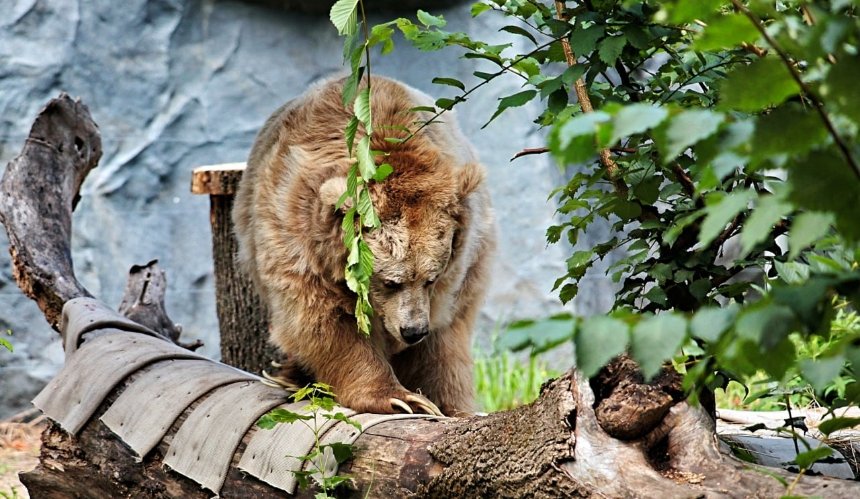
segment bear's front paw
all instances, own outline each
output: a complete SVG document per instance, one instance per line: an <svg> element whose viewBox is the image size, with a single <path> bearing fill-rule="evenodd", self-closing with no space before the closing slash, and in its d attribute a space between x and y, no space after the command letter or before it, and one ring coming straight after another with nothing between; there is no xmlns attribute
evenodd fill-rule
<svg viewBox="0 0 860 499"><path fill-rule="evenodd" d="M376 390L371 391L361 390L353 392L347 391L339 394L339 403L359 412L380 413L388 414L402 412L412 414L416 412L439 416L444 415L435 404L424 396L411 392L401 387L392 387L388 389Z"/></svg>
<svg viewBox="0 0 860 499"><path fill-rule="evenodd" d="M391 397L389 401L392 407L403 411L410 414L414 414L413 406L420 411L430 415L441 416L445 416L442 412L432 401L421 395L406 391L397 397Z"/></svg>

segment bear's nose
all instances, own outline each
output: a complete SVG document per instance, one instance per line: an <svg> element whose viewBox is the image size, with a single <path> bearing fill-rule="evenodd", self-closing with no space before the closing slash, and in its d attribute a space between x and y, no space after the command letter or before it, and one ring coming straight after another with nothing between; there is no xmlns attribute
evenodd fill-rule
<svg viewBox="0 0 860 499"><path fill-rule="evenodd" d="M400 332L401 336L406 343L410 345L416 344L429 334L429 326L421 326L419 327L409 327L401 328Z"/></svg>

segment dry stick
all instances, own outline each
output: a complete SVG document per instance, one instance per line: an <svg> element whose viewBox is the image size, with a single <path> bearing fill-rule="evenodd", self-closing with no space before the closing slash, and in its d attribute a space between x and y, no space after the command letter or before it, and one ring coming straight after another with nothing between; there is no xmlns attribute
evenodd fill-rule
<svg viewBox="0 0 860 499"><path fill-rule="evenodd" d="M540 147L536 148L527 148L522 150L514 155L510 160L511 161L524 156L531 155L542 154L550 151L550 149L546 147Z"/></svg>
<svg viewBox="0 0 860 499"><path fill-rule="evenodd" d="M546 153L551 151L548 147L540 147L536 148L526 148L517 153L512 157L510 161L512 161L521 157L529 155L533 155ZM614 153L623 153L632 154L637 152L637 148L633 147L614 147L609 150Z"/></svg>
<svg viewBox="0 0 860 499"><path fill-rule="evenodd" d="M620 170L617 164L611 156L611 152L609 148L602 148L599 153L600 161L606 171L608 177L615 189L617 195L626 199L628 194L628 188L620 175ZM589 113L594 111L584 80L580 77L574 83L574 90L577 96L581 108L584 113ZM568 38L566 37L561 39L562 46L568 66L573 66L577 63L569 42ZM564 13L564 1L555 0L555 5L558 19L566 22L569 20Z"/></svg>
<svg viewBox="0 0 860 499"><path fill-rule="evenodd" d="M837 131L825 109L823 101L811 89L804 81L789 56L785 51L767 31L759 18L738 0L732 0L732 4L745 15L778 55L790 73L792 77L813 104L821 120L836 144L846 162L851 168L856 177L860 180L860 166L852 155L847 145Z"/></svg>

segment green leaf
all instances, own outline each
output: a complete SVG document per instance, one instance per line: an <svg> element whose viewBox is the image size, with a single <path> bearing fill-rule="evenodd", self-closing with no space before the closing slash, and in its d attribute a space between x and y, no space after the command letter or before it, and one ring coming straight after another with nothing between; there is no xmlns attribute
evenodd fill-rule
<svg viewBox="0 0 860 499"><path fill-rule="evenodd" d="M435 105L439 108L443 109L448 110L452 109L455 104L460 101L457 99L443 98L439 98L435 101Z"/></svg>
<svg viewBox="0 0 860 499"><path fill-rule="evenodd" d="M594 316L584 320L579 330L575 336L575 343L576 363L579 370L587 377L592 377L607 363L613 358L624 352L629 340L629 326L624 322L614 318L602 316Z"/></svg>
<svg viewBox="0 0 860 499"><path fill-rule="evenodd" d="M860 218L860 204L856 200L857 193L860 192L860 182L841 156L836 154L831 148L800 159L796 159L786 162L785 167L789 172L788 178L791 189L789 198L803 208L814 211L828 211L834 214L837 231L850 241L860 241L860 226L857 222Z"/></svg>
<svg viewBox="0 0 860 499"><path fill-rule="evenodd" d="M574 271L583 267L586 267L590 265L594 253L590 250L575 251L572 256L567 259L567 266L569 271Z"/></svg>
<svg viewBox="0 0 860 499"><path fill-rule="evenodd" d="M481 128L485 127L507 109L513 107L523 106L530 101L537 95L537 91L531 89L501 98L497 109L490 119Z"/></svg>
<svg viewBox="0 0 860 499"><path fill-rule="evenodd" d="M635 219L641 215L642 209L639 203L625 200L617 197L612 204L612 212L616 214L621 220L631 220Z"/></svg>
<svg viewBox="0 0 860 499"><path fill-rule="evenodd" d="M682 316L669 313L665 313L647 317L633 328L630 351L633 358L639 364L646 379L650 379L655 375L659 373L663 364L666 360L671 359L680 348L687 336L687 322Z"/></svg>
<svg viewBox="0 0 860 499"><path fill-rule="evenodd" d="M340 35L352 36L356 32L358 23L357 18L357 12L358 0L338 0L331 8L329 17L332 23L336 28Z"/></svg>
<svg viewBox="0 0 860 499"><path fill-rule="evenodd" d="M690 325L692 335L698 338L711 343L716 342L733 324L738 312L738 306L730 306L722 308L702 308L693 316Z"/></svg>
<svg viewBox="0 0 860 499"><path fill-rule="evenodd" d="M372 228L373 227L378 227L380 223L379 219L373 207L369 192L367 189L362 189L359 194L357 205L356 207L358 212L361 216L364 227Z"/></svg>
<svg viewBox="0 0 860 499"><path fill-rule="evenodd" d="M352 207L345 214L342 222L343 238L344 244L347 248L351 248L356 235L355 226L355 220L356 208Z"/></svg>
<svg viewBox="0 0 860 499"><path fill-rule="evenodd" d="M777 285L773 287L772 294L774 302L784 305L792 310L794 314L808 330L813 331L820 330L823 321L830 310L829 306L830 301L827 296L833 283L831 277L821 276L814 276L802 285L784 286Z"/></svg>
<svg viewBox="0 0 860 499"><path fill-rule="evenodd" d="M480 1L472 4L470 11L472 17L476 17L482 13L486 11L491 9L491 6L488 4Z"/></svg>
<svg viewBox="0 0 860 499"><path fill-rule="evenodd" d="M824 435L829 435L834 432L842 429L854 427L860 425L860 418L856 417L833 417L833 418L822 421L818 428Z"/></svg>
<svg viewBox="0 0 860 499"><path fill-rule="evenodd" d="M376 166L374 158L370 148L370 140L368 136L363 136L359 141L356 147L356 156L358 160L359 171L365 182L369 181L376 174Z"/></svg>
<svg viewBox="0 0 860 499"><path fill-rule="evenodd" d="M373 272L373 267L374 259L372 251L366 243L362 239L359 242L359 269L366 285L369 284L369 279Z"/></svg>
<svg viewBox="0 0 860 499"><path fill-rule="evenodd" d="M708 198L709 202L705 209L706 215L701 227L699 237L699 241L702 248L707 247L726 227L733 218L739 213L747 208L749 202L755 195L754 191L746 190L738 190L730 193L720 198L715 202L710 201L718 196L712 196Z"/></svg>
<svg viewBox="0 0 860 499"><path fill-rule="evenodd" d="M676 2L661 2L662 6L662 10L657 13L655 19L659 22L666 20L673 24L684 24L698 19L704 21L717 14L722 4L722 0L679 0Z"/></svg>
<svg viewBox="0 0 860 499"><path fill-rule="evenodd" d="M388 163L384 163L378 167L376 172L373 177L373 180L380 182L384 181L393 171L393 167Z"/></svg>
<svg viewBox="0 0 860 499"><path fill-rule="evenodd" d="M860 79L860 56L855 55L851 56L840 56L836 65L831 68L824 82L820 89L822 96L829 106L832 105L840 113L852 119L855 124L860 124L860 98L857 91L857 83Z"/></svg>
<svg viewBox="0 0 860 499"><path fill-rule="evenodd" d="M432 79L432 83L437 84L452 86L464 91L466 90L465 85L460 81L456 79L452 78L436 77Z"/></svg>
<svg viewBox="0 0 860 499"><path fill-rule="evenodd" d="M263 429L272 429L278 424L283 423L287 423L287 424L302 420L309 420L313 419L313 415L301 414L282 408L276 408L262 416L257 422L257 426Z"/></svg>
<svg viewBox="0 0 860 499"><path fill-rule="evenodd" d="M353 445L338 442L328 444L320 445L321 450L327 448L331 450L333 456L338 464L341 464L353 457ZM346 477L340 477L346 479Z"/></svg>
<svg viewBox="0 0 860 499"><path fill-rule="evenodd" d="M609 144L614 144L619 140L626 137L643 132L658 125L665 119L668 114L665 109L652 104L642 103L637 103L625 106L613 116L613 129L612 134L609 140Z"/></svg>
<svg viewBox="0 0 860 499"><path fill-rule="evenodd" d="M537 41L533 35L522 27L514 25L509 25L501 28L500 31L504 31L510 33L522 36L528 39L537 45Z"/></svg>
<svg viewBox="0 0 860 499"><path fill-rule="evenodd" d="M796 284L804 282L809 278L810 270L809 266L806 264L798 262L786 262L774 261L774 266L780 278L788 284Z"/></svg>
<svg viewBox="0 0 860 499"><path fill-rule="evenodd" d="M358 95L354 104L354 109L355 115L362 124L367 135L372 135L372 121L370 97L370 88L364 88Z"/></svg>
<svg viewBox="0 0 860 499"><path fill-rule="evenodd" d="M610 120L611 117L606 113L601 111L596 111L591 113L582 113L562 123L561 126L556 128L560 149L566 149L573 139L580 136L589 136L594 134L599 130L599 125ZM592 143L592 153L595 147Z"/></svg>
<svg viewBox="0 0 860 499"><path fill-rule="evenodd" d="M743 227L740 238L742 248L740 258L746 256L752 248L769 237L773 226L793 210L793 206L789 203L785 202L782 198L772 195L767 195L759 198L758 204L752 212Z"/></svg>
<svg viewBox="0 0 860 499"><path fill-rule="evenodd" d="M353 150L354 142L355 137L358 129L359 121L357 117L353 115L348 122L344 132L347 144L348 151L351 155Z"/></svg>
<svg viewBox="0 0 860 499"><path fill-rule="evenodd" d="M664 307L668 305L668 298L665 292L662 288L658 286L654 286L642 296L651 302L659 305Z"/></svg>
<svg viewBox="0 0 860 499"><path fill-rule="evenodd" d="M566 283L561 289L559 293L559 297L563 304L567 304L571 300L577 295L579 290L578 285L571 283Z"/></svg>
<svg viewBox="0 0 860 499"><path fill-rule="evenodd" d="M353 104L361 78L362 77L364 68L359 66L362 59L363 50L359 48L353 52L351 60L351 72L345 79L342 91L342 101L345 107L349 107Z"/></svg>
<svg viewBox="0 0 860 499"><path fill-rule="evenodd" d="M828 233L830 227L834 220L833 215L829 213L813 212L804 212L795 217L791 225L789 236L789 258L793 259L797 257L801 251Z"/></svg>
<svg viewBox="0 0 860 499"><path fill-rule="evenodd" d="M14 349L12 343L7 340L7 339L0 337L0 346L1 346L6 349L10 352L14 352Z"/></svg>
<svg viewBox="0 0 860 499"><path fill-rule="evenodd" d="M743 15L739 13L732 13L712 20L693 44L693 49L701 51L713 51L725 48L733 48L744 42L752 43L758 40L760 35L755 26Z"/></svg>
<svg viewBox="0 0 860 499"><path fill-rule="evenodd" d="M832 357L814 359L804 359L799 362L801 372L804 377L814 388L818 392L822 392L834 379L840 375L845 361L844 355L840 354Z"/></svg>
<svg viewBox="0 0 860 499"><path fill-rule="evenodd" d="M576 325L576 319L568 315L564 315L537 321L527 321L520 324L511 325L500 338L497 346L517 352L530 347L532 355L548 350L562 343L569 341L573 338Z"/></svg>
<svg viewBox="0 0 860 499"><path fill-rule="evenodd" d="M799 93L799 88L781 61L774 57L765 57L756 60L750 64L731 71L720 87L720 97L719 108L725 110L735 110L747 112L756 112L768 107L780 104L788 97Z"/></svg>
<svg viewBox="0 0 860 499"><path fill-rule="evenodd" d="M583 29L578 26L571 35L569 39L570 45L575 57L587 55L595 50L598 40L605 35L605 27L596 23Z"/></svg>
<svg viewBox="0 0 860 499"><path fill-rule="evenodd" d="M614 36L608 37L601 42L598 53L601 60L608 66L613 66L620 55L627 42L625 35Z"/></svg>
<svg viewBox="0 0 860 499"><path fill-rule="evenodd" d="M825 142L829 136L816 113L789 103L778 107L771 112L759 118L756 123L752 146L752 156L758 161L769 159L773 156L790 155L801 156L812 148Z"/></svg>
<svg viewBox="0 0 860 499"><path fill-rule="evenodd" d="M381 43L382 45L381 54L385 55L391 52L394 48L394 43L392 37L394 33L394 29L390 26L394 23L391 22L373 26L371 30L370 37L367 41L369 47L373 47Z"/></svg>
<svg viewBox="0 0 860 499"><path fill-rule="evenodd" d="M633 185L633 194L645 205L652 205L659 199L660 187L663 181L663 178L655 175L646 178L637 184Z"/></svg>
<svg viewBox="0 0 860 499"><path fill-rule="evenodd" d="M361 423L357 420L351 419L342 412L337 412L333 414L326 414L325 417L330 420L340 421L353 426L356 430L361 431L362 427Z"/></svg>
<svg viewBox="0 0 860 499"><path fill-rule="evenodd" d="M697 142L710 136L716 132L724 119L724 115L705 109L683 111L669 120L665 130L665 143L662 148L664 163L668 163L682 153L686 149Z"/></svg>
<svg viewBox="0 0 860 499"><path fill-rule="evenodd" d="M814 463L822 459L824 459L832 455L832 449L823 444L820 445L820 446L811 450L797 454L794 460L799 467L804 470L811 468Z"/></svg>
<svg viewBox="0 0 860 499"><path fill-rule="evenodd" d="M419 9L417 12L417 19L423 24L427 27L438 27L440 28L445 26L446 22L442 16L434 16L424 11Z"/></svg>
<svg viewBox="0 0 860 499"><path fill-rule="evenodd" d="M739 338L750 340L759 346L764 351L776 345L785 338L795 325L795 317L791 310L786 306L762 302L743 310L738 319L735 328Z"/></svg>

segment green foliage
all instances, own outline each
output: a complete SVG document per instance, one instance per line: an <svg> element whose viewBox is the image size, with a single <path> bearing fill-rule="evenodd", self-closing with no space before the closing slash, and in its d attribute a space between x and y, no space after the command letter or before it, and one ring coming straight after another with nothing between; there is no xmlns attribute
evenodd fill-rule
<svg viewBox="0 0 860 499"><path fill-rule="evenodd" d="M391 39L393 31L388 25L375 26L372 30L368 29L362 0L337 0L330 12L330 19L341 35L345 35L344 48L344 62L349 62L350 73L346 78L342 94L343 104L354 112L344 131L347 149L350 156L355 159L347 174L347 190L338 202L337 207L352 206L346 211L343 222L344 244L348 251L345 269L345 278L347 285L356 295L355 317L359 332L370 335L373 310L369 300L370 280L373 270L373 254L363 238L363 230L380 227L380 221L373 206L368 187L370 183L383 181L391 171L391 166L387 164L377 165L376 154L370 147L370 138L373 133L373 120L371 107L370 48L380 44L384 53L394 48ZM360 26L364 26L362 38L358 36ZM365 75L366 79L363 88L360 83Z"/></svg>
<svg viewBox="0 0 860 499"><path fill-rule="evenodd" d="M547 147L569 179L550 196L558 205L558 222L546 231L550 244L566 239L572 246L566 273L554 283L563 303L576 298L581 280L604 258L619 289L611 315L586 319L558 318L526 327L547 327L551 332L545 346L572 338L578 367L590 376L614 356L628 349L649 375L671 360L684 367L687 389L725 387L728 380L761 378L791 396L808 396L825 405L860 402L855 375L860 367L860 340L856 329L836 335L831 328L834 315L851 313L860 299L860 204L856 201L860 186L860 92L855 91L860 75L860 25L855 1L751 2L736 0L612 1L567 3L563 13L550 1L494 0L474 3L471 15L500 16L508 27L501 31L525 43L489 44L461 32L446 31L444 19L421 12L417 23L402 18L387 24L422 51L452 47L494 69L474 71L474 84L441 76L434 81L457 93L438 101L433 119L468 100L469 95L507 73L522 80L523 87L512 95L501 95L488 123L504 111L541 101L534 124L548 129ZM584 232L607 224L613 231L591 248L577 244ZM572 98L575 84L586 91L589 103ZM512 343L528 344L533 340L514 329ZM572 51L575 65L564 53Z"/></svg>
<svg viewBox="0 0 860 499"><path fill-rule="evenodd" d="M6 348L9 352L13 352L14 350L12 343L4 337L0 336L0 347ZM7 329L5 333L6 335L10 336L12 335L12 331Z"/></svg>
<svg viewBox="0 0 860 499"><path fill-rule="evenodd" d="M291 396L294 402L306 400L307 404L297 413L284 408L276 408L261 417L257 422L258 427L268 430L280 424L302 424L312 431L314 438L314 446L309 454L302 456L291 456L305 463L310 463L310 470L297 470L293 472L301 488L309 488L312 479L321 491L314 496L318 498L330 498L337 487L349 480L349 477L329 473L329 464L334 460L338 465L353 457L353 446L341 443L321 444L320 439L322 432L321 423L325 421L340 421L351 425L361 432L361 425L341 412L336 411L337 405L331 386L318 382L302 388Z"/></svg>
<svg viewBox="0 0 860 499"><path fill-rule="evenodd" d="M512 409L531 402L539 396L540 388L543 382L560 374L548 367L547 363L536 354L530 355L525 364L507 350L496 346L490 355L477 353L474 363L475 385L478 402L479 410L486 412L494 412Z"/></svg>

